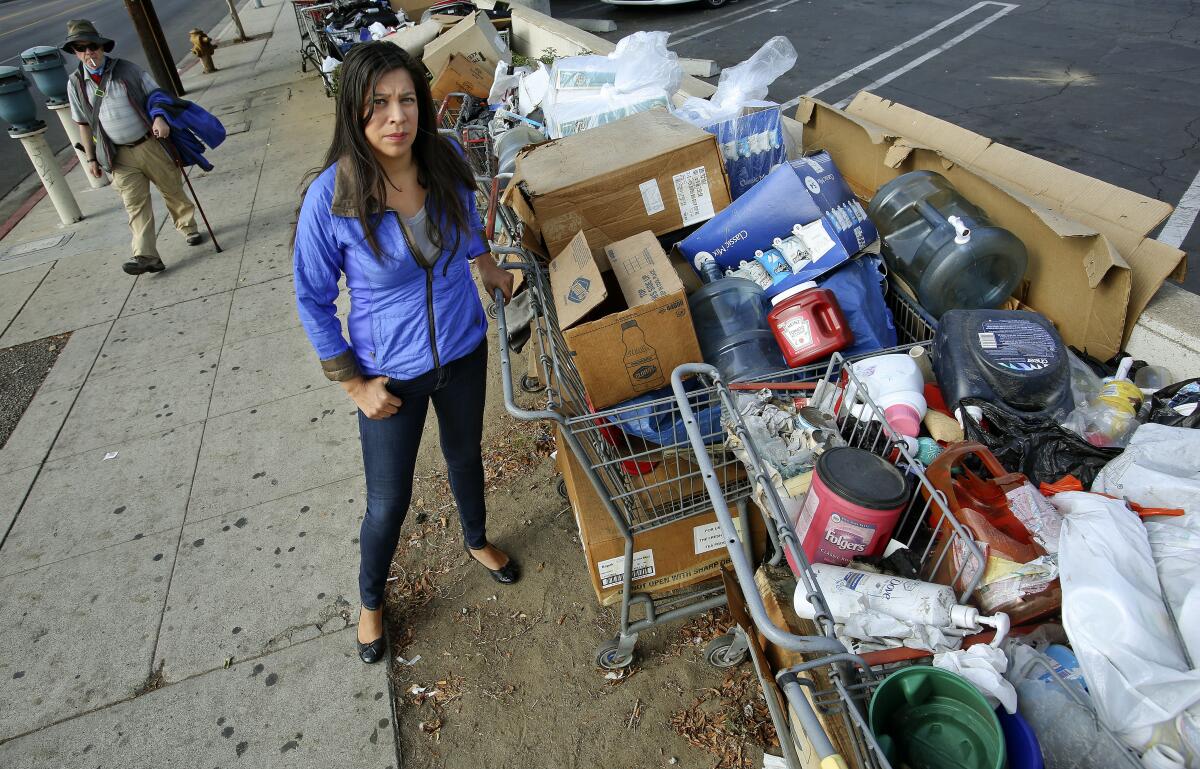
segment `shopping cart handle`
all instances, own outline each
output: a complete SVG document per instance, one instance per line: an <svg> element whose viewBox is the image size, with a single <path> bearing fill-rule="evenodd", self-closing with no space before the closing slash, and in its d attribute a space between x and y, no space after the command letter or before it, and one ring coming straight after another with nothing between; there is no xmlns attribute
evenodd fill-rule
<svg viewBox="0 0 1200 769"><path fill-rule="evenodd" d="M550 420L563 424L563 416L557 412L549 409L537 410L526 410L516 404L512 378L511 352L505 307L501 289L496 289L494 294L501 369L501 381L506 409L512 416L523 421ZM512 255L520 257L520 261L503 261L498 265L505 269L530 271L537 270L537 264L532 255L522 249L490 243L492 253L499 256Z"/></svg>
<svg viewBox="0 0 1200 769"><path fill-rule="evenodd" d="M767 612L755 580L755 570L740 542L740 536L731 516L725 496L696 419L689 392L685 389L683 381L686 376L700 375L712 380L718 391L721 386L721 375L715 367L707 364L690 363L679 366L672 372L671 384L684 424L685 430L694 448L694 460L700 469L703 480L719 522L737 579L743 591L747 608L759 633L772 643L790 651L809 653L845 654L846 648L835 639L823 636L799 636L778 627Z"/></svg>

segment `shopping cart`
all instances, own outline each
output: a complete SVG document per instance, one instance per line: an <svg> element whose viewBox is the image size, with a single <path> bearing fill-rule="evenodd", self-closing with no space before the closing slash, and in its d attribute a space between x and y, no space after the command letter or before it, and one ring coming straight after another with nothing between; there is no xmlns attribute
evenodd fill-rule
<svg viewBox="0 0 1200 769"><path fill-rule="evenodd" d="M625 541L621 567L608 580L610 587L620 586L619 624L616 635L597 649L594 661L603 668L618 669L631 664L639 632L725 605L724 588L711 582L665 595L640 591L634 583L635 536L711 510L712 506L687 435L678 421L680 414L674 397L665 390L634 403L597 410L592 409L556 315L546 270L528 251L494 244L493 252L506 258L505 267L523 270L534 309L532 355L537 355L544 386L544 406L536 411L523 408L515 402L509 332L503 305L497 301L502 382L507 410L519 420L548 420L557 424L561 435ZM723 431L718 420L710 419L702 441L713 479L724 500L738 508L745 522L750 483L737 460L723 448ZM687 396L694 411L705 412L715 404L714 392L698 391ZM634 606L642 610L640 620L630 616ZM653 429L653 440L644 437Z"/></svg>
<svg viewBox="0 0 1200 769"><path fill-rule="evenodd" d="M875 687L897 663L895 654L866 655L877 660L894 660L873 663L844 649L829 655L808 655L807 661L779 672L773 684L756 668L788 768L801 769L798 745L825 767L849 766L892 769L864 716ZM935 490L902 439L887 424L883 415L841 356L835 355L819 378L809 402L831 415L849 445L868 450L894 463L912 478L917 488L897 527L898 539L920 556L919 575L930 582L945 565L954 576L949 583L962 586L958 601L965 603L983 575L984 557L975 542L954 517L941 493ZM784 507L757 446L736 408L736 395L711 366L685 365L673 372L672 385L694 447L702 445L704 433L690 409L691 398L683 379L693 375L710 382L722 401L728 429L744 443L743 459L765 501L764 510L777 531L776 538L800 569L798 580L816 611L811 628L813 633L834 641L833 620L795 533L787 523ZM755 633L785 650L804 653L814 637L794 634L779 627L769 616L755 580L755 568L745 556L736 528L717 484L708 481L708 467L704 467L706 481L729 551L736 579ZM904 294L889 292L899 328L932 335L928 317ZM1137 766L1136 755L1124 747L1110 730L1101 728L1105 735ZM801 369L771 379L809 379L812 371ZM1087 704L1057 676L1053 677L1076 702ZM698 453L697 459L703 467L707 459ZM783 691L783 702L774 692Z"/></svg>
<svg viewBox="0 0 1200 769"><path fill-rule="evenodd" d="M340 56L324 32L327 17L336 8L336 3L313 0L291 0L300 35L301 72L307 72L309 63L320 73L327 97L333 95L333 74L322 71L322 64L328 56L340 60Z"/></svg>

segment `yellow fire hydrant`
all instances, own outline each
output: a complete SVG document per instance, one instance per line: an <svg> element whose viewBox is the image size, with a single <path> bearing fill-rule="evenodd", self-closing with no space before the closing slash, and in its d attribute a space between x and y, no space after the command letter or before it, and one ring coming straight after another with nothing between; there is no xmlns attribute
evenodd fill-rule
<svg viewBox="0 0 1200 769"><path fill-rule="evenodd" d="M189 34L192 45L192 51L201 61L203 65L203 72L208 73L216 72L217 68L213 61L212 56L217 46L207 34L198 28L193 28Z"/></svg>

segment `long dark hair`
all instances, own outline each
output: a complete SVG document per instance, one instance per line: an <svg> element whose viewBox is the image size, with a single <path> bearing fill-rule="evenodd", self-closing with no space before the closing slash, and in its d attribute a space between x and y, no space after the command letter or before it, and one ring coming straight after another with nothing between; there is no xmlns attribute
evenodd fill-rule
<svg viewBox="0 0 1200 769"><path fill-rule="evenodd" d="M341 66L339 91L336 98L334 135L321 167L308 175L304 188L318 175L338 162L349 163L355 183L351 199L367 241L378 258L383 258L375 232L384 208L387 195L387 176L365 137L365 128L375 111L371 98L381 77L397 69L405 70L411 75L418 105L418 124L412 147L413 157L418 169L418 182L426 191L426 224L431 241L440 249L448 248L444 230L453 230L454 238L449 250L456 251L463 236L472 226L463 196L464 189L474 189L475 181L470 167L450 140L439 134L430 88L422 66L403 49L388 42L374 41L356 45L348 51Z"/></svg>

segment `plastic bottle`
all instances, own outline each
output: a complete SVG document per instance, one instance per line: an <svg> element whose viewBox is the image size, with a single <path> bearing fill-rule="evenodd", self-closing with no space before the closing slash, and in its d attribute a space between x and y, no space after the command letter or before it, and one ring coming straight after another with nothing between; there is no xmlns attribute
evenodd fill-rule
<svg viewBox="0 0 1200 769"><path fill-rule="evenodd" d="M779 250L773 248L765 251L759 250L755 251L755 260L761 264L771 278L773 284L781 283L791 277L793 273L787 260Z"/></svg>
<svg viewBox="0 0 1200 769"><path fill-rule="evenodd" d="M870 398L884 413L885 418L891 428L901 435L915 440L919 433L922 420L927 410L927 404L924 394L924 379L918 362L906 353L893 353L869 358L852 364L851 369L866 390Z"/></svg>
<svg viewBox="0 0 1200 769"><path fill-rule="evenodd" d="M1134 382L1140 390L1154 392L1167 386L1174 382L1172 371L1162 366L1153 365L1140 368L1135 377Z"/></svg>
<svg viewBox="0 0 1200 769"><path fill-rule="evenodd" d="M718 368L726 381L736 381L785 369L786 364L766 320L768 303L763 288L748 280L736 277L722 277L720 267L709 253L702 252L696 256L695 266L708 282L687 298L703 360Z"/></svg>
<svg viewBox="0 0 1200 769"><path fill-rule="evenodd" d="M806 282L777 294L771 301L773 306L768 315L768 322L789 366L794 368L829 356L853 343L853 334L833 292L817 287L816 282Z"/></svg>
<svg viewBox="0 0 1200 769"><path fill-rule="evenodd" d="M997 628L996 646L1007 634L1009 623L1006 615L999 613L990 617L982 616L975 607L958 604L954 590L948 586L889 575L868 572L827 564L812 564L812 571L835 622L840 622L865 608L879 612L903 621L948 629L977 630L984 624ZM816 611L808 599L803 584L798 584L794 597L794 608L799 617L813 619Z"/></svg>
<svg viewBox="0 0 1200 769"><path fill-rule="evenodd" d="M883 241L882 250L889 267L915 290L920 304L937 319L950 309L983 309L999 307L1014 292L1024 276L1028 261L1027 252L1022 242L1008 230L994 226L983 211L964 198L943 176L930 171L916 171L901 175L880 187L868 207L868 214L876 224Z"/></svg>

